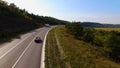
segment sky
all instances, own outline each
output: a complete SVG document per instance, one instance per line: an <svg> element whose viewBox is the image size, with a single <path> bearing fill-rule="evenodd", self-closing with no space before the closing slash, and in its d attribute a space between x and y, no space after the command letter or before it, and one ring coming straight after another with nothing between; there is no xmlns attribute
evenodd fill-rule
<svg viewBox="0 0 120 68"><path fill-rule="evenodd" d="M33 13L39 15L45 16L49 16L57 18L63 20L72 21L89 22L94 22L114 24L120 24L120 0L3 0L6 1L9 3L13 3L18 6L18 7L22 9L26 9L29 13Z"/></svg>

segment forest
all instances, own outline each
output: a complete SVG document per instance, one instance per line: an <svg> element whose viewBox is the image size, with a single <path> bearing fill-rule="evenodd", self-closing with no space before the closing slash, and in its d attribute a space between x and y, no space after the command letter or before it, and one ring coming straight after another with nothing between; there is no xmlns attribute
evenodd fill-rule
<svg viewBox="0 0 120 68"><path fill-rule="evenodd" d="M34 29L39 28L43 26L45 25L43 24L46 24L55 25L68 23L68 21L65 21L57 19L52 17L42 16L36 15L32 13L30 13L24 9L21 9L14 4L15 3L8 4L7 2L0 0L0 43L7 41L19 35Z"/></svg>

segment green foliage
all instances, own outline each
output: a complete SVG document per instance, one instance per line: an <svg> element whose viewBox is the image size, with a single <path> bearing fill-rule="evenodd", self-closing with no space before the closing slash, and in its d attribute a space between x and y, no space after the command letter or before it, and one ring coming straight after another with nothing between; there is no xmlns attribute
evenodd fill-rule
<svg viewBox="0 0 120 68"><path fill-rule="evenodd" d="M71 23L66 24L66 26L65 26L70 34L71 34L75 36L75 38L84 40L84 41L88 42L93 43L94 37L94 29L90 28L92 29L88 28L83 28L80 23L81 22L75 22Z"/></svg>
<svg viewBox="0 0 120 68"><path fill-rule="evenodd" d="M103 49L106 56L114 60L115 61L120 62L120 33L118 32L112 31L110 32L101 30L97 30L90 28L81 27L80 23L70 23L66 25L66 28L69 33L73 35L78 39L79 38L82 40L86 42L91 43L94 45L99 46Z"/></svg>
<svg viewBox="0 0 120 68"><path fill-rule="evenodd" d="M50 17L48 17L40 16L28 13L25 9L19 9L19 7L18 7L13 3L12 2L9 6L7 2L0 0L0 40L1 42L4 41L10 40L11 38L16 36L20 34L34 29L40 27L45 25L43 24L47 24L46 23L51 25L64 24L69 22L60 20Z"/></svg>
<svg viewBox="0 0 120 68"><path fill-rule="evenodd" d="M83 40L90 43L93 43L94 39L94 29L88 28L84 29L84 31Z"/></svg>
<svg viewBox="0 0 120 68"><path fill-rule="evenodd" d="M95 30L94 35L94 39L93 43L98 46L102 47L104 44L106 40L107 36L105 36L109 33L108 32L100 30L100 31Z"/></svg>
<svg viewBox="0 0 120 68"><path fill-rule="evenodd" d="M101 47L90 45L92 44L87 43L82 40L75 39L73 36L74 35L69 34L64 27L65 26L61 26L54 28L56 29L56 33L58 37L60 44L64 51L67 57L66 59L68 63L69 61L71 68L118 68L120 67L119 63L114 62L109 59L108 58L104 56L103 49L102 51ZM48 39L51 40L51 39L52 38ZM54 49L53 47L52 51ZM68 68L70 67L65 67ZM51 36L53 36L52 34ZM53 61L52 59L51 61Z"/></svg>
<svg viewBox="0 0 120 68"><path fill-rule="evenodd" d="M67 27L68 32L75 36L76 38L80 39L81 37L82 35L83 37L83 28L80 24L80 22L72 22L74 23L70 23L66 24L66 29Z"/></svg>
<svg viewBox="0 0 120 68"><path fill-rule="evenodd" d="M120 62L120 35L118 35L118 33L113 31L111 32L110 32L107 39L105 48L108 50L109 50L109 56L114 60L118 62Z"/></svg>

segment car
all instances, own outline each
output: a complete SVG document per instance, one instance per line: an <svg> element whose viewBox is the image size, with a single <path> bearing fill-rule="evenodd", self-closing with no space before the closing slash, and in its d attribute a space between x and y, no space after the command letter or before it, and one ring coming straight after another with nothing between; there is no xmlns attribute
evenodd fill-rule
<svg viewBox="0 0 120 68"><path fill-rule="evenodd" d="M46 28L47 27L51 26L49 24L45 24Z"/></svg>
<svg viewBox="0 0 120 68"><path fill-rule="evenodd" d="M20 36L16 36L17 39L21 39L21 37Z"/></svg>
<svg viewBox="0 0 120 68"><path fill-rule="evenodd" d="M42 41L43 40L39 37L36 37L34 41L37 43L41 43Z"/></svg>

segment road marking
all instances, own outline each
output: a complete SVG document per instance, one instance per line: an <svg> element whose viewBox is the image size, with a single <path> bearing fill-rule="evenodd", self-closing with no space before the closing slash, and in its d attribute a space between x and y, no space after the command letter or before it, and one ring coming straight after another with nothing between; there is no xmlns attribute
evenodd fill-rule
<svg viewBox="0 0 120 68"><path fill-rule="evenodd" d="M43 47L42 45L42 50L41 61L40 68L45 68L45 61L44 63L45 59L45 48L46 40L48 33L53 27L49 29L46 34L44 38Z"/></svg>
<svg viewBox="0 0 120 68"><path fill-rule="evenodd" d="M22 57L30 46L33 42L34 40L41 32L39 32L33 39L30 43L25 49L17 60L12 67L12 68L16 68L15 67Z"/></svg>
<svg viewBox="0 0 120 68"><path fill-rule="evenodd" d="M1 56L0 55L0 59L1 59L10 52L21 43L29 37L33 35L33 34L29 36L24 39L13 47L6 52Z"/></svg>
<svg viewBox="0 0 120 68"><path fill-rule="evenodd" d="M29 37L31 36L31 35L27 37L20 42L10 49L5 53L1 56L0 55L0 59L1 59L11 51L21 43Z"/></svg>

